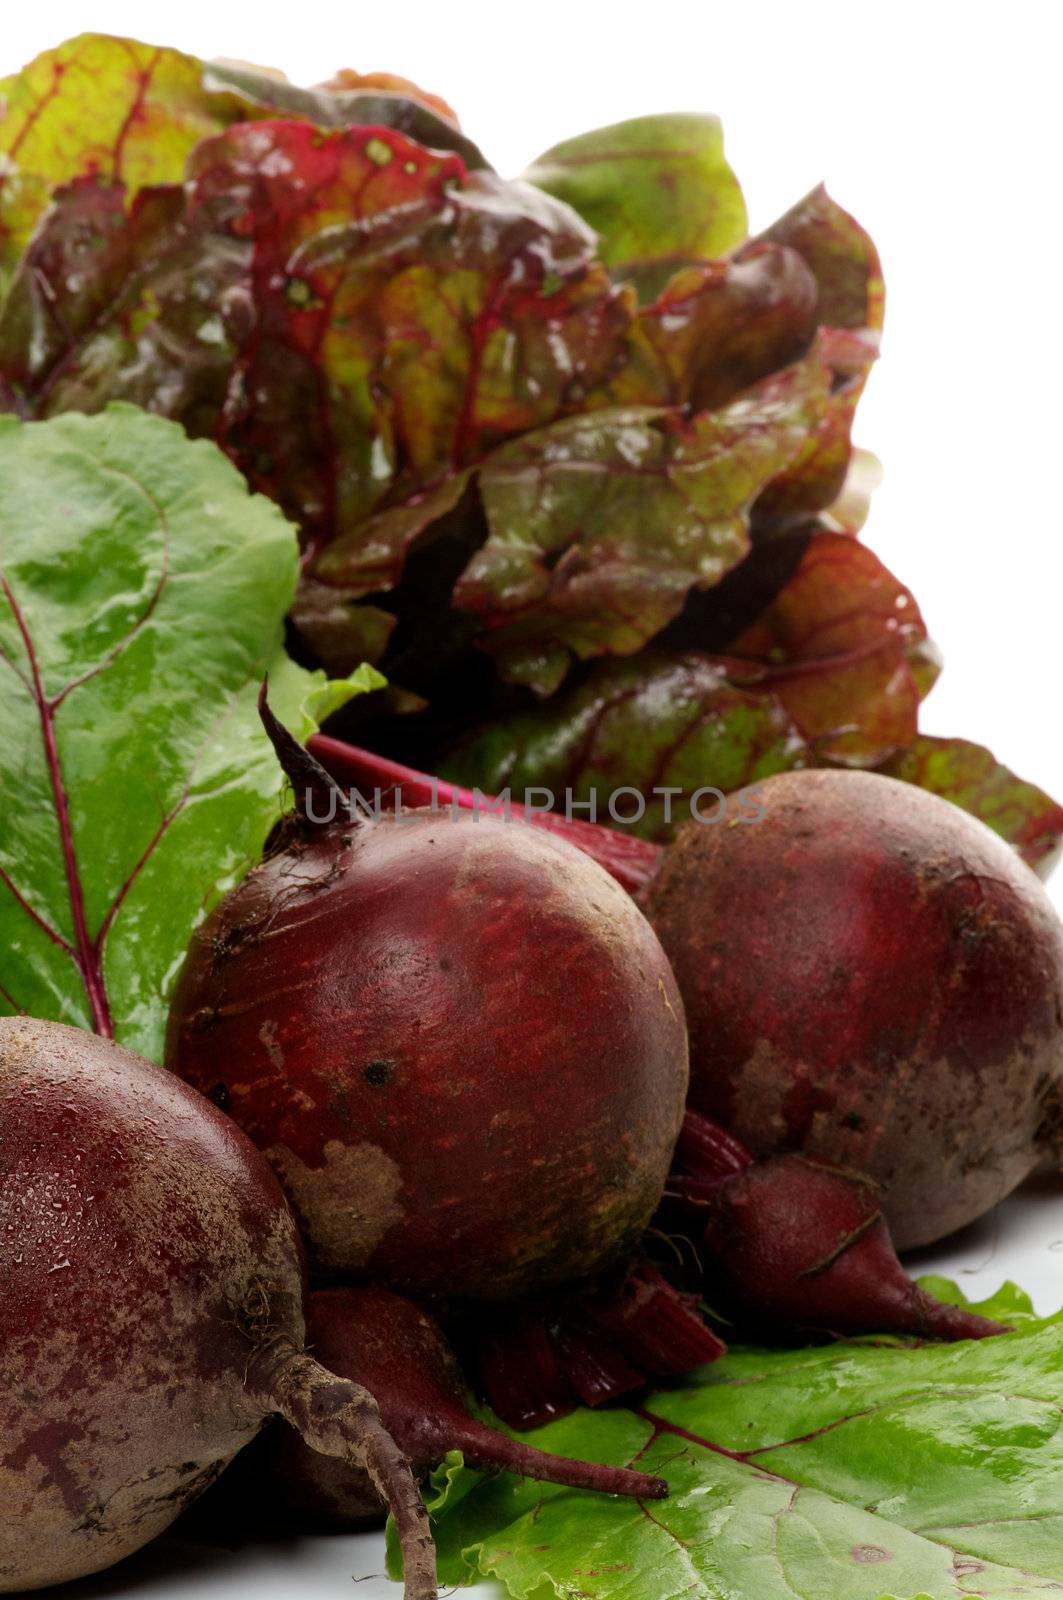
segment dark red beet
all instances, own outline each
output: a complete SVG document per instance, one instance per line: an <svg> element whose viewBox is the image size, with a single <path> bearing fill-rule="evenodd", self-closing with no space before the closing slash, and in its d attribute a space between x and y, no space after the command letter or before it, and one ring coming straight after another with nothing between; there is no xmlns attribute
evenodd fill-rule
<svg viewBox="0 0 1063 1600"><path fill-rule="evenodd" d="M898 1248L930 1243L981 1215L1030 1173L1057 1137L1063 1093L1063 928L1038 879L992 831L943 799L886 777L861 772L816 770L778 775L758 786L764 821L725 829L688 824L671 847L645 901L683 992L691 1035L691 1106L733 1131L757 1155L796 1149L872 1176Z"/></svg>
<svg viewBox="0 0 1063 1600"><path fill-rule="evenodd" d="M408 1600L432 1600L436 1567L426 1515L407 1461L381 1424L375 1401L363 1388L330 1373L304 1352L303 1262L294 1221L267 1163L233 1124L178 1079L106 1040L63 1025L8 1017L0 1020L0 1293L0 1593L23 1592L105 1569L164 1530L274 1414L284 1416L315 1448L368 1472L395 1513L405 1550Z"/></svg>
<svg viewBox="0 0 1063 1600"><path fill-rule="evenodd" d="M769 1333L795 1329L836 1334L896 1333L948 1340L981 1338L1007 1331L999 1324L933 1298L906 1277L870 1183L793 1153L760 1160L722 1183L708 1210L703 1242L707 1294L726 1293L726 1308Z"/></svg>
<svg viewBox="0 0 1063 1600"><path fill-rule="evenodd" d="M932 1242L983 1214L1047 1157L1059 1161L1063 1137L1063 928L1040 883L1009 847L977 820L937 796L877 774L817 769L775 776L756 786L766 819L734 826L687 825L667 850L588 823L538 815L532 820L571 838L604 864L643 904L670 957L686 1007L691 1042L691 1105L737 1133L759 1155L796 1148L874 1177L896 1242L901 1249ZM315 745L341 780L368 791L395 783L405 797L429 795L433 781L364 751L321 739ZM471 807L473 795L440 783L440 800Z"/></svg>
<svg viewBox="0 0 1063 1600"><path fill-rule="evenodd" d="M308 1338L315 1357L335 1371L370 1390L378 1400L383 1423L407 1455L417 1475L424 1476L451 1450L461 1450L468 1464L605 1493L660 1498L668 1491L662 1480L635 1471L570 1460L536 1450L474 1419L458 1364L437 1323L409 1301L383 1288L367 1286L316 1291L309 1298ZM368 1475L312 1452L292 1428L281 1424L265 1439L263 1464L286 1511L309 1524L347 1524L383 1514L383 1504Z"/></svg>
<svg viewBox="0 0 1063 1600"><path fill-rule="evenodd" d="M359 1273L423 1296L499 1299L589 1275L633 1246L659 1201L682 1115L687 1075L685 1024L671 971L655 936L629 896L582 852L521 824L424 812L295 827L287 843L227 897L195 937L177 988L168 1039L167 1064L224 1106L269 1157L293 1201L317 1269ZM330 799L327 777L271 718L267 721L300 797L317 786L314 814Z"/></svg>

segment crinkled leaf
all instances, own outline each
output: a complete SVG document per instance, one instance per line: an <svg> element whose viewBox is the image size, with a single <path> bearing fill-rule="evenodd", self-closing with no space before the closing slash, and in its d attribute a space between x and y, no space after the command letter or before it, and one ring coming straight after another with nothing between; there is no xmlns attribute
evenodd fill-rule
<svg viewBox="0 0 1063 1600"><path fill-rule="evenodd" d="M580 686L557 695L548 704L490 725L457 747L443 763L443 777L494 794L509 786L517 798L528 788L544 786L553 794L556 808L564 809L566 790L581 809L573 814L588 817L587 803L595 796L595 819L648 838L667 839L689 814L690 797L700 788L711 787L727 793L802 763L806 747L777 695L735 686L723 665L703 655L646 652L631 661L598 664ZM609 798L620 788L634 789L647 801L642 815L636 794L619 797L610 813ZM710 794L699 802L707 816L713 815L716 803Z"/></svg>
<svg viewBox="0 0 1063 1600"><path fill-rule="evenodd" d="M309 122L323 129L338 130L355 126L392 128L433 149L457 152L469 170L489 167L476 145L462 133L452 113L438 97L427 95L408 80L385 74L361 75L343 70L327 83L311 90L298 87L277 74L240 63L217 61L206 64L201 71L205 88L231 94L250 120L279 117Z"/></svg>
<svg viewBox="0 0 1063 1600"><path fill-rule="evenodd" d="M608 398L613 402L685 404L699 410L720 406L741 390L794 361L805 352L815 331L816 283L808 266L796 251L768 244L753 245L731 259L703 263L677 272L656 300L640 309L636 327L651 359L634 359L608 384Z"/></svg>
<svg viewBox="0 0 1063 1600"><path fill-rule="evenodd" d="M790 469L767 491L757 511L761 526L826 509L838 498L844 486L850 459L853 416L878 351L878 338L884 316L884 289L878 252L865 230L819 186L769 228L748 249L768 243L794 251L802 257L815 282L814 320L820 325L820 349L835 375L831 401L821 425Z"/></svg>
<svg viewBox="0 0 1063 1600"><path fill-rule="evenodd" d="M855 219L832 199L822 185L813 190L757 238L791 248L801 254L812 271L818 285L817 318L819 324L834 328L880 330L883 324L885 295L880 258L871 238Z"/></svg>
<svg viewBox="0 0 1063 1600"><path fill-rule="evenodd" d="M238 63L204 63L181 52L108 35L88 33L40 55L20 72L0 82L0 288L48 204L53 188L84 176L125 185L131 195L144 186L180 182L188 156L197 144L235 121L292 116L331 130L356 125L394 127L435 148L458 151L468 168L487 166L480 151L432 101L403 80L349 82L344 75L313 91L299 88L280 75Z"/></svg>
<svg viewBox="0 0 1063 1600"><path fill-rule="evenodd" d="M757 620L724 648L728 657L750 663L749 671L733 666L739 681L764 685L777 694L816 757L872 766L915 739L918 703L928 687L930 661L923 650L927 631L912 595L865 546L845 534L817 532L809 541L793 574Z"/></svg>
<svg viewBox="0 0 1063 1600"><path fill-rule="evenodd" d="M642 1411L579 1412L528 1437L548 1450L660 1472L672 1486L668 1501L635 1503L507 1478L481 1478L447 1459L428 1491L445 1583L495 1576L516 1600L616 1600L621 1594L697 1600L880 1600L886 1593L902 1600L954 1600L966 1594L988 1600L1022 1600L1063 1591L1063 1343L1061 1318L1033 1319L1025 1311L1011 1335L977 1342L919 1347L857 1342L786 1352L751 1349L732 1352L690 1386L650 1396ZM978 1308L991 1316L1010 1315L1017 1303L1011 1286Z"/></svg>
<svg viewBox="0 0 1063 1600"><path fill-rule="evenodd" d="M864 333L822 327L816 338L816 351L832 374L831 392L823 416L804 441L794 460L765 490L757 505L757 525L765 535L772 531L772 523L786 528L797 520L833 506L844 490L852 457L851 432L855 410L877 355L877 339Z"/></svg>
<svg viewBox="0 0 1063 1600"><path fill-rule="evenodd" d="M411 80L400 75L381 71L362 73L350 68L343 68L317 87L324 90L339 91L382 91L415 100L431 108L437 115L458 127L461 123L457 112L442 96L425 90Z"/></svg>
<svg viewBox="0 0 1063 1600"><path fill-rule="evenodd" d="M1016 848L1025 861L1045 878L1056 864L1063 839L1063 807L1036 786L1022 780L995 759L990 750L970 741L919 735L908 749L895 756L882 770L892 776L917 785L946 798L981 820Z"/></svg>
<svg viewBox="0 0 1063 1600"><path fill-rule="evenodd" d="M646 296L652 298L677 266L726 254L745 238L748 217L740 187L724 156L722 128L717 117L700 114L667 114L641 117L579 135L554 146L535 161L525 174L527 180L572 205L599 234L601 258L621 275L635 279Z"/></svg>
<svg viewBox="0 0 1063 1600"><path fill-rule="evenodd" d="M118 405L99 417L70 416L37 425L0 417L0 950L0 1007L109 1032L153 1059L160 1059L169 989L195 922L253 863L279 813L284 779L256 718L256 691L266 670L276 710L300 732L369 680L364 675L339 691L292 664L282 651L283 622L296 582L297 547L293 531L273 504L255 496L215 446L189 442L175 425Z"/></svg>
<svg viewBox="0 0 1063 1600"><path fill-rule="evenodd" d="M70 411L96 412L113 400L124 400L178 419L192 434L217 434L231 383L237 348L249 331L250 248L230 231L224 206L187 208L183 191L178 185L141 190L128 206L123 187L87 176L60 188L21 260L0 316L0 366L7 376L10 397L7 407L28 418L44 418Z"/></svg>
<svg viewBox="0 0 1063 1600"><path fill-rule="evenodd" d="M484 643L506 678L552 693L567 668L568 657L634 653L678 613L691 586L711 586L741 559L749 548L749 508L763 488L796 455L824 412L828 393L826 368L811 357L766 379L716 411L694 414L612 408L565 420L500 448L479 471L479 488L491 532L455 586L454 604L477 615L488 630Z"/></svg>
<svg viewBox="0 0 1063 1600"><path fill-rule="evenodd" d="M347 533L373 512L406 502L474 461L510 435L535 428L575 406L615 357L630 314L594 259L591 238L572 213L527 186L508 184L486 172L463 177L462 163L383 129L322 136L303 124L237 127L198 149L190 170L196 200L239 196L243 207L241 229L253 240L255 334L241 362L241 393L227 419L227 440L255 484L275 496L315 541ZM365 569L381 583L377 528L369 528ZM358 565L349 549L348 578Z"/></svg>
<svg viewBox="0 0 1063 1600"><path fill-rule="evenodd" d="M86 33L42 54L17 74L0 82L0 286L49 202L53 188L83 175L96 175L105 182L123 182L130 188L180 181L187 156L200 140L214 133L237 114L225 97L203 88L201 62L180 52L107 35Z"/></svg>

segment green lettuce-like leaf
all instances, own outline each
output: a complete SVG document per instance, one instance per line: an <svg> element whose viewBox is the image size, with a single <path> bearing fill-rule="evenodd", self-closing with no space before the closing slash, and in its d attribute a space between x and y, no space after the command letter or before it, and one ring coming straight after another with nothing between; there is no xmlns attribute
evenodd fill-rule
<svg viewBox="0 0 1063 1600"><path fill-rule="evenodd" d="M119 405L99 417L70 416L37 425L0 417L0 930L0 1009L60 1020L113 1035L153 1059L160 1059L169 990L194 925L256 859L279 813L284 780L256 717L256 690L267 671L277 712L301 734L351 694L381 681L370 672L339 688L293 665L282 650L283 620L295 588L298 544L276 506L248 494L245 482L213 445L188 441L177 426Z"/></svg>
<svg viewBox="0 0 1063 1600"><path fill-rule="evenodd" d="M720 120L703 114L667 114L641 117L585 133L561 143L539 156L524 175L527 181L569 203L599 234L601 258L621 276L634 278L649 299L658 292L676 266L724 255L744 240L748 216L741 190L725 158Z"/></svg>
<svg viewBox="0 0 1063 1600"><path fill-rule="evenodd" d="M873 765L912 742L916 735L919 704L933 680L933 660L927 652L926 627L912 595L870 550L845 533L815 532L791 577L752 625L725 647L727 657L751 663L749 669L733 668L738 681L772 687L819 761L831 759L855 765Z"/></svg>
<svg viewBox="0 0 1063 1600"><path fill-rule="evenodd" d="M200 140L216 132L238 113L225 97L204 89L201 62L178 51L88 32L42 54L17 74L0 82L0 288L48 204L53 188L86 174L134 188L180 181L188 155Z"/></svg>
<svg viewBox="0 0 1063 1600"><path fill-rule="evenodd" d="M198 435L218 435L240 341L248 332L247 295L251 264L250 245L230 231L232 206L189 207L178 184L140 190L129 204L123 187L88 175L61 187L19 262L0 316L0 363L9 393L0 406L27 418L42 419L71 411L96 412L115 399L167 414Z"/></svg>
<svg viewBox="0 0 1063 1600"><path fill-rule="evenodd" d="M290 116L329 130L359 125L393 127L434 148L458 152L469 169L487 167L476 145L413 88L347 88L342 75L332 85L302 90L281 75L232 62L207 63L175 50L99 33L86 33L38 56L18 73L0 82L0 290L47 206L53 189L83 177L125 186L130 195L147 186L181 182L187 158L198 143L235 122Z"/></svg>
<svg viewBox="0 0 1063 1600"><path fill-rule="evenodd" d="M882 770L892 776L917 785L946 798L978 818L1013 845L1026 862L1045 878L1054 868L1063 845L1063 808L1035 785L1021 780L984 747L966 740L919 735L906 750L896 755Z"/></svg>
<svg viewBox="0 0 1063 1600"><path fill-rule="evenodd" d="M1011 1320L1017 1331L999 1338L939 1347L856 1341L794 1351L736 1350L685 1388L651 1395L639 1411L579 1412L530 1436L542 1448L662 1473L672 1488L668 1501L637 1503L611 1500L510 1478L481 1478L448 1459L433 1478L429 1493L444 1583L494 1576L516 1600L618 1600L619 1596L689 1597L693 1600L913 1600L954 1600L967 1594L987 1600L1027 1600L1063 1590L1063 1317L1032 1318L1028 1301L1009 1285L978 1310Z"/></svg>
<svg viewBox="0 0 1063 1600"><path fill-rule="evenodd" d="M869 235L849 213L836 203L821 184L760 235L757 240L791 248L803 257L817 281L817 323L831 328L878 331L884 323L885 294L880 257Z"/></svg>
<svg viewBox="0 0 1063 1600"><path fill-rule="evenodd" d="M667 839L689 812L690 795L708 785L726 793L793 766L826 764L877 765L916 739L918 707L934 678L937 663L913 598L871 551L846 534L806 530L760 544L714 588L690 593L682 615L628 663L596 666L577 686L554 696L546 705L485 724L446 753L441 770L451 780L488 791L544 785L560 796L568 788L580 802L596 791L603 821L609 795L620 786L634 787L647 803L629 830L651 839ZM652 791L670 787L680 790L670 801ZM640 810L630 796L624 814Z"/></svg>
<svg viewBox="0 0 1063 1600"><path fill-rule="evenodd" d="M476 614L489 630L483 642L506 677L550 694L565 673L569 655L633 654L679 612L689 588L715 583L749 551L749 512L759 493L795 456L827 407L829 377L823 364L811 358L764 380L716 411L693 415L623 409L594 412L525 436L496 452L479 470L479 486L490 534L454 586L454 605Z"/></svg>
<svg viewBox="0 0 1063 1600"><path fill-rule="evenodd" d="M594 819L650 839L667 840L689 813L690 798L699 788L712 787L728 793L806 761L807 747L776 694L736 686L723 664L701 654L648 651L630 660L598 664L578 687L555 696L547 705L488 725L448 753L441 774L452 781L493 794L510 785L517 798L526 789L545 785L561 810L567 790L585 818L594 796ZM611 794L623 787L635 789L647 802L641 815L637 795L618 798L613 814L607 809ZM700 802L711 816L715 803L711 794Z"/></svg>

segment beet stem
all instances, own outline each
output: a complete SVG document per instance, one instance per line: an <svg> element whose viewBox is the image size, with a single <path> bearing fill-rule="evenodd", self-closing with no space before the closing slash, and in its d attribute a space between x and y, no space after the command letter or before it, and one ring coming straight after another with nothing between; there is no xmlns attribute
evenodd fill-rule
<svg viewBox="0 0 1063 1600"><path fill-rule="evenodd" d="M437 1600L437 1582L435 1549L427 1513L408 1459L383 1426L375 1398L359 1384L337 1377L304 1352L280 1345L264 1353L269 1369L263 1396L265 1405L293 1426L309 1446L323 1454L343 1459L354 1469L367 1472L394 1519L403 1558L405 1600Z"/></svg>
<svg viewBox="0 0 1063 1600"><path fill-rule="evenodd" d="M567 1458L540 1450L497 1432L473 1419L446 1428L446 1449L460 1449L470 1465L516 1473L528 1478L596 1492L640 1499L660 1499L668 1496L668 1484L661 1478L634 1470Z"/></svg>
<svg viewBox="0 0 1063 1600"><path fill-rule="evenodd" d="M305 823L317 825L351 814L348 799L342 788L325 769L295 738L273 713L268 703L268 678L264 678L259 692L258 707L260 719L294 792L296 812Z"/></svg>
<svg viewBox="0 0 1063 1600"><path fill-rule="evenodd" d="M367 750L318 734L311 737L310 746L334 774L350 784L391 792L397 802L409 808L427 806L460 811L481 811L493 804L497 797L457 786ZM637 900L647 891L659 868L664 848L659 844L617 830L603 824L510 801L509 815L562 837L595 860Z"/></svg>

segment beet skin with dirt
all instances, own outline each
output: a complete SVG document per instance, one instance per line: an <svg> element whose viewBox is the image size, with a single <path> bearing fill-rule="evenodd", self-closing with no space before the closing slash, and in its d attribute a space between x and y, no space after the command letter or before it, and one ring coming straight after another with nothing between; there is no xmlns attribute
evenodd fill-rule
<svg viewBox="0 0 1063 1600"><path fill-rule="evenodd" d="M343 808L326 826L295 815L286 842L224 899L193 938L172 1007L166 1063L229 1112L267 1155L285 1187L304 1231L312 1266L321 1274L359 1274L422 1298L499 1300L587 1276L633 1247L658 1204L681 1122L688 1072L684 1012L667 959L642 913L609 874L577 849L517 822L421 810L352 819ZM335 797L334 785L262 707L298 798L317 793L315 816Z"/></svg>

